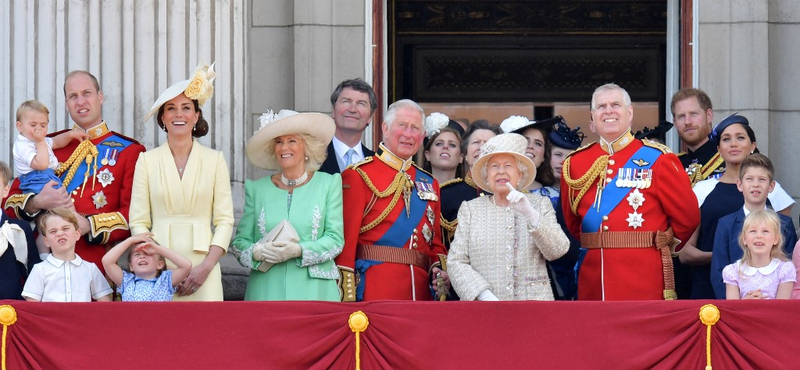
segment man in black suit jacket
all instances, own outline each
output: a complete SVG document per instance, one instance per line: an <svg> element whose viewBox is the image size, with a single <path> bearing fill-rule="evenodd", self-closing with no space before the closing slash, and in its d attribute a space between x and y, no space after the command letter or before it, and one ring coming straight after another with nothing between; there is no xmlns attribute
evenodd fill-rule
<svg viewBox="0 0 800 370"><path fill-rule="evenodd" d="M363 132L370 123L373 114L377 107L377 98L371 86L359 78L346 80L339 84L331 96L332 109L332 116L336 125L336 130L332 141L327 147L327 157L319 170L331 174L340 173L350 164L358 162L375 153L361 143Z"/></svg>

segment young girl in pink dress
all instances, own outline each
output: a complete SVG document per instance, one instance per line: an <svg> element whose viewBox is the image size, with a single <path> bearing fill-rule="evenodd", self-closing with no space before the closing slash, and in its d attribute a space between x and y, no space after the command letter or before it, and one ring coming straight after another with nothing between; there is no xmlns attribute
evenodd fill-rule
<svg viewBox="0 0 800 370"><path fill-rule="evenodd" d="M791 297L793 285L796 280L795 269L793 263L787 259L782 249L783 239L780 219L772 210L763 210L749 214L745 219L739 239L739 244L744 251L743 258L725 267L722 272L723 280L726 285L726 299L787 299Z"/></svg>

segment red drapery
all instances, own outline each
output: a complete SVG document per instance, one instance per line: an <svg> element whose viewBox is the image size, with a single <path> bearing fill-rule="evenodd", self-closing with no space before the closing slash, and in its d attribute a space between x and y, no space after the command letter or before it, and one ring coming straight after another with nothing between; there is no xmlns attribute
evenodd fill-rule
<svg viewBox="0 0 800 370"><path fill-rule="evenodd" d="M361 369L370 369L704 369L706 360L706 326L698 320L701 305L711 302L719 307L722 318L712 328L712 364L715 369L797 369L798 347L795 337L800 331L800 320L793 318L800 305L792 301L552 302L379 302L350 304L319 302L121 303L39 303L0 301L15 308L19 320L7 328L7 369L355 369L355 336L348 326L349 314L360 309L368 316L369 326L361 336Z"/></svg>

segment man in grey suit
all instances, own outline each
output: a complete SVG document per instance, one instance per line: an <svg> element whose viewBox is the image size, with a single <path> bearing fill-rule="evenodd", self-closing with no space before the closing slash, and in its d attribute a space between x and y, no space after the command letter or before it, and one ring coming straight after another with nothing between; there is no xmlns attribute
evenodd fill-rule
<svg viewBox="0 0 800 370"><path fill-rule="evenodd" d="M332 114L336 127L334 137L328 146L326 159L319 170L331 174L340 173L349 165L360 161L375 154L361 143L362 134L371 121L373 114L377 107L377 98L371 86L359 78L342 81L331 95L331 101L333 109Z"/></svg>

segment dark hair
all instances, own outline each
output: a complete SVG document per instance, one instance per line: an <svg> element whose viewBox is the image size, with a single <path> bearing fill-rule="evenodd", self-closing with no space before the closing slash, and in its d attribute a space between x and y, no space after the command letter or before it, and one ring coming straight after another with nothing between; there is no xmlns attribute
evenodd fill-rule
<svg viewBox="0 0 800 370"><path fill-rule="evenodd" d="M540 132L543 138L544 146L544 159L541 165L537 169L535 180L544 186L553 186L555 183L555 176L550 162L551 158L551 149L552 145L547 138L548 134L547 130L535 126L531 126L519 132L521 134L530 129L532 129Z"/></svg>
<svg viewBox="0 0 800 370"><path fill-rule="evenodd" d="M769 158L762 154L758 153L754 153L747 156L742 162L740 166L739 179L742 180L745 172L747 168L762 168L767 170L769 179L770 181L774 180L774 168L773 164Z"/></svg>
<svg viewBox="0 0 800 370"><path fill-rule="evenodd" d="M459 134L457 130L450 126L446 126L437 133L432 135L428 138L426 138L426 142L423 149L423 169L431 173L432 173L432 164L427 159L424 155L425 152L429 151L435 141L442 133L447 132L453 133L459 142L459 149L461 152L461 141L462 139ZM463 178L464 174L464 170L462 165L458 165L456 168L455 178L459 178L459 177ZM462 150L461 154L463 162L463 156L464 154Z"/></svg>
<svg viewBox="0 0 800 370"><path fill-rule="evenodd" d="M156 277L160 277L160 276L163 272L163 271L167 269L167 264L166 259L163 255L159 254L158 253L159 258L159 262L160 261L164 263L163 268L157 269ZM128 260L128 264L130 265L132 264L132 260L135 248L139 245L143 244L145 243L139 243L136 245L131 247L128 251L127 260Z"/></svg>
<svg viewBox="0 0 800 370"><path fill-rule="evenodd" d="M356 91L362 92L367 94L369 98L371 113L372 116L377 108L377 98L375 93L372 87L367 83L359 78L342 81L334 91L331 96L331 101L332 107L334 106L344 88L350 88Z"/></svg>
<svg viewBox="0 0 800 370"><path fill-rule="evenodd" d="M192 100L194 108L199 114L199 118L192 131L192 137L199 138L205 136L209 130L209 126L208 122L204 119L202 111L197 100L193 99ZM162 116L164 112L165 104L162 104L159 108L156 116L159 127L166 132L168 132L162 120Z"/></svg>
<svg viewBox="0 0 800 370"><path fill-rule="evenodd" d="M670 108L673 115L675 114L674 109L677 102L693 97L696 97L701 109L705 112L708 110L713 108L711 100L707 94L703 91L698 89L692 88L685 88L676 92L673 96L671 102Z"/></svg>
<svg viewBox="0 0 800 370"><path fill-rule="evenodd" d="M100 86L97 78L92 74L87 71L83 70L74 70L67 75L64 82L63 89L65 95L66 97L66 84L69 79L76 75L82 74L88 76L91 80L96 89L96 92L100 92Z"/></svg>
<svg viewBox="0 0 800 370"><path fill-rule="evenodd" d="M2 161L0 161L0 180L2 180L6 186L10 185L13 179L13 173L10 167L6 162Z"/></svg>

